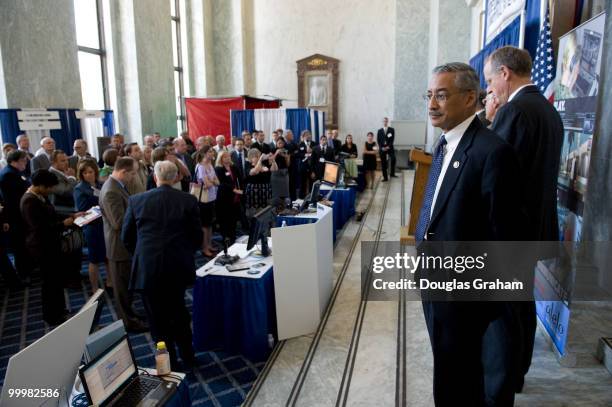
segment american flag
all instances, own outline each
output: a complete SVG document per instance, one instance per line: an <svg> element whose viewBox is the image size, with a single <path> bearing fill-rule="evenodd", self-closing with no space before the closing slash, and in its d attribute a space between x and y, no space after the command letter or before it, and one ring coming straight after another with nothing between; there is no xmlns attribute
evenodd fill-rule
<svg viewBox="0 0 612 407"><path fill-rule="evenodd" d="M547 99L552 102L554 101L554 81L556 74L556 66L554 58L553 48L551 34L551 29L549 17L548 2L545 19L541 27L538 43L536 51L536 56L532 70L532 81L540 90Z"/></svg>

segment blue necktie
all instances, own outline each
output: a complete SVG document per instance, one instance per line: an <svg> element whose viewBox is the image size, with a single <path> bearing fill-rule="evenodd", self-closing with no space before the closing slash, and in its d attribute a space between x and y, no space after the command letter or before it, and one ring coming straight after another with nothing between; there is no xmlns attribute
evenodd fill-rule
<svg viewBox="0 0 612 407"><path fill-rule="evenodd" d="M442 167L444 156L444 148L447 143L443 134L441 137L433 158L429 173L427 185L425 191L415 234L415 238L417 242L423 241L424 236L430 221L431 210L434 196L438 180Z"/></svg>

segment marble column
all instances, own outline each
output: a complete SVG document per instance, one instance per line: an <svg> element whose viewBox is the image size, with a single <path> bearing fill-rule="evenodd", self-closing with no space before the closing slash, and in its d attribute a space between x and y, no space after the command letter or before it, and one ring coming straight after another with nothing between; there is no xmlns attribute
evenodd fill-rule
<svg viewBox="0 0 612 407"><path fill-rule="evenodd" d="M48 107L81 108L82 100L77 50L74 9L73 0L56 0L51 2L42 0L2 1L0 16L0 46L2 50L2 59L6 97L6 106L14 108L29 107Z"/></svg>
<svg viewBox="0 0 612 407"><path fill-rule="evenodd" d="M396 0L396 38L395 61L394 100L393 118L397 120L426 120L426 112L425 105L421 97L427 86L429 75L428 67L426 62L429 57L429 28L430 2L415 0Z"/></svg>
<svg viewBox="0 0 612 407"><path fill-rule="evenodd" d="M142 121L142 133L134 136L141 137L145 134L157 131L164 136L177 136L176 111L175 95L171 22L171 12L168 0L134 0L134 17L138 75L140 94L140 106Z"/></svg>
<svg viewBox="0 0 612 407"><path fill-rule="evenodd" d="M192 96L204 97L210 94L214 94L214 73L212 59L213 42L212 39L212 18L211 20L212 7L211 0L190 0L186 2L187 16L187 48L189 55L188 65L185 68L189 70L190 87Z"/></svg>
<svg viewBox="0 0 612 407"><path fill-rule="evenodd" d="M213 70L214 74L215 90L215 95L236 95L244 93L243 60L242 19L242 0L228 0L226 1L213 1L211 9L212 15Z"/></svg>
<svg viewBox="0 0 612 407"><path fill-rule="evenodd" d="M144 134L158 131L164 136L176 136L177 134L172 46L170 6L168 0L111 0L111 19L114 56L115 80L117 99L117 117L118 127L126 136L127 140L141 142Z"/></svg>

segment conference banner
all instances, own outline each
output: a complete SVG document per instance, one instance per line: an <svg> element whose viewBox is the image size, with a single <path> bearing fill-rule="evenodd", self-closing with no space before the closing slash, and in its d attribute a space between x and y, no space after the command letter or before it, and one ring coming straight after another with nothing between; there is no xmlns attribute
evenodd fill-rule
<svg viewBox="0 0 612 407"><path fill-rule="evenodd" d="M555 93L555 105L563 121L564 127L564 140L562 148L558 181L558 202L559 240L579 243L582 239L582 220L589 173L591 149L595 120L600 71L602 59L605 14L600 14L561 37L559 44ZM549 289L556 284L563 287L557 291L558 297L555 301L549 294L544 299L542 294L536 290L536 306L538 315L560 353L564 354L568 331L567 326L569 320L571 300L576 299L573 293L575 284L563 285L553 281L536 280L536 288L539 284ZM538 269L546 274L555 265L543 262L538 265Z"/></svg>

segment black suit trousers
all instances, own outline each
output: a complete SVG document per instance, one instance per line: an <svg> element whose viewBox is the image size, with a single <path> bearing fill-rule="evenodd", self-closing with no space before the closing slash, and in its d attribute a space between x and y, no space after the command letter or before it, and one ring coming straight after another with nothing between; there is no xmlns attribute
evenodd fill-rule
<svg viewBox="0 0 612 407"><path fill-rule="evenodd" d="M22 279L28 277L32 274L33 265L25 245L25 235L21 228L14 222L9 230L9 237L10 245L15 261L15 268Z"/></svg>
<svg viewBox="0 0 612 407"><path fill-rule="evenodd" d="M181 286L177 283L169 284L155 283L153 289L143 291L142 296L144 307L149 323L152 337L155 342L165 341L172 363L177 361L176 345L183 361L191 365L194 360L194 352L192 342L192 334L190 326L191 319L188 311L185 305L185 287Z"/></svg>
<svg viewBox="0 0 612 407"><path fill-rule="evenodd" d="M437 407L450 406L485 406L484 374L481 360L483 337L490 322L497 317L500 311L496 305L491 303L465 302L423 301L423 309L432 347L434 363L434 375L433 384L434 402Z"/></svg>
<svg viewBox="0 0 612 407"><path fill-rule="evenodd" d="M395 151L392 149L385 151L380 151L381 164L383 179L388 179L388 173L389 171L391 176L395 176L395 170L396 162Z"/></svg>
<svg viewBox="0 0 612 407"><path fill-rule="evenodd" d="M54 324L65 314L65 302L63 284L60 264L59 260L61 257L60 253L49 253L42 256L37 263L40 269L42 281L41 293L43 320Z"/></svg>

